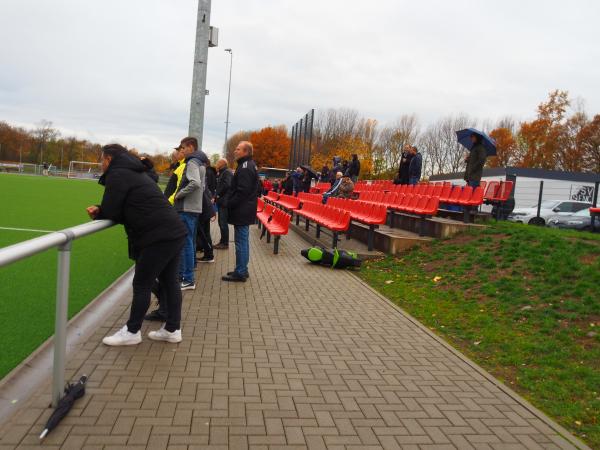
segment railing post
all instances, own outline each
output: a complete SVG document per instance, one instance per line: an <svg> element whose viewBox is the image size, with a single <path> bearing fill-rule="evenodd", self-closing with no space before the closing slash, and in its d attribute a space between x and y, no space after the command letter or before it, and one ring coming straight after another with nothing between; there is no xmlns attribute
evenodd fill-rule
<svg viewBox="0 0 600 450"><path fill-rule="evenodd" d="M66 341L68 314L69 280L70 282L70 261L72 242L72 237L68 236L69 240L58 248L57 281L55 326L54 347L53 382L52 404L55 408L63 394L65 383L66 349Z"/></svg>
<svg viewBox="0 0 600 450"><path fill-rule="evenodd" d="M539 218L540 216L541 204L543 195L543 191L544 181L542 180L541 179L540 183L538 200L537 211L536 217Z"/></svg>

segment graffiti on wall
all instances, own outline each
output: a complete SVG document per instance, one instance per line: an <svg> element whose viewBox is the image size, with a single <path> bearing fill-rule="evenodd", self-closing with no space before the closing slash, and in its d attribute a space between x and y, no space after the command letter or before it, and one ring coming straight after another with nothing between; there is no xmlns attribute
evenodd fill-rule
<svg viewBox="0 0 600 450"><path fill-rule="evenodd" d="M571 185L571 200L589 202L590 204L593 200L594 186L585 186Z"/></svg>

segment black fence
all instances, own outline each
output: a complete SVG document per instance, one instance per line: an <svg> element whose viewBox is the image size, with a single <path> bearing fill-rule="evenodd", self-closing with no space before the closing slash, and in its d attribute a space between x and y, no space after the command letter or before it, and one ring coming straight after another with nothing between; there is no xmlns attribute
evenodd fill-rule
<svg viewBox="0 0 600 450"><path fill-rule="evenodd" d="M292 127L291 136L291 144L289 165L289 169L292 170L301 165L310 165L310 161L313 135L313 129L315 110L313 108Z"/></svg>

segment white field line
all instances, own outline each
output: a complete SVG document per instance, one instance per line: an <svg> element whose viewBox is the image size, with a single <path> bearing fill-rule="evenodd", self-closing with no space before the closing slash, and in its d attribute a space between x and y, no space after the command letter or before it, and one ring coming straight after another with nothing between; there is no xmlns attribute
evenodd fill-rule
<svg viewBox="0 0 600 450"><path fill-rule="evenodd" d="M15 231L33 232L44 233L52 233L55 231L47 230L31 229L27 228L23 228L5 227L0 227L0 230Z"/></svg>

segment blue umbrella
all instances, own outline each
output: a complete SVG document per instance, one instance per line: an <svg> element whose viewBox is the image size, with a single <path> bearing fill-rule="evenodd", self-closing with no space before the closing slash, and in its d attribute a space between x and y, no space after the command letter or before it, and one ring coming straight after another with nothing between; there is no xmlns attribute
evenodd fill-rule
<svg viewBox="0 0 600 450"><path fill-rule="evenodd" d="M473 144L470 137L472 134L476 134L482 137L482 143L486 149L487 152L487 156L496 156L497 153L496 148L496 142L486 134L476 129L472 128L469 128L457 131L456 131L458 142L465 147L470 150L473 146Z"/></svg>

